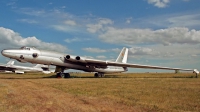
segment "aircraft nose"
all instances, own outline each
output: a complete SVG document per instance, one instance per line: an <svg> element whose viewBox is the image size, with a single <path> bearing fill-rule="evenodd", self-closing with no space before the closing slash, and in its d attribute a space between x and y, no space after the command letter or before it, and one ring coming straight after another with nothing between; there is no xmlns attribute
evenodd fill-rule
<svg viewBox="0 0 200 112"><path fill-rule="evenodd" d="M9 55L9 51L4 49L4 50L1 51L1 54L4 56L8 56Z"/></svg>
<svg viewBox="0 0 200 112"><path fill-rule="evenodd" d="M3 56L5 54L5 50L2 50L1 53Z"/></svg>

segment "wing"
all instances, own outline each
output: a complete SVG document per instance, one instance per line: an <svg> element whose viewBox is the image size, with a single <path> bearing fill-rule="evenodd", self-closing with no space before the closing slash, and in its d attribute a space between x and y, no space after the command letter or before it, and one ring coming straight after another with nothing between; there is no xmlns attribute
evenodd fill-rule
<svg viewBox="0 0 200 112"><path fill-rule="evenodd" d="M71 62L74 63L81 64L87 66L92 66L100 68L106 68L108 66L113 66L124 67L139 68L154 69L158 69L173 70L191 71L194 71L195 73L199 73L198 70L194 69L189 69L177 68L165 67L159 66L145 65L137 64L123 63L119 62L105 61L94 59L90 59L82 57L76 56L78 57L66 55L66 59L65 57L66 60Z"/></svg>
<svg viewBox="0 0 200 112"><path fill-rule="evenodd" d="M190 71L194 71L195 73L199 73L198 70L194 69L189 69L177 68L165 67L159 66L145 65L137 64L123 63L116 62L106 61L99 60L89 59L85 59L86 62L91 65L98 65L98 64L102 66L114 66L123 67L138 68L154 69L160 69L171 70L175 70Z"/></svg>
<svg viewBox="0 0 200 112"><path fill-rule="evenodd" d="M0 65L0 70L10 70L11 71L17 69L13 67L8 65Z"/></svg>

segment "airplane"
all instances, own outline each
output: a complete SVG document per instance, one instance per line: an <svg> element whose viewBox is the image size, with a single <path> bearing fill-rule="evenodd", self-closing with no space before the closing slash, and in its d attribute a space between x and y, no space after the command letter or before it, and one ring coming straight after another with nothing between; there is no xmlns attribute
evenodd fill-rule
<svg viewBox="0 0 200 112"><path fill-rule="evenodd" d="M6 57L18 60L20 62L24 62L35 63L39 64L52 65L56 66L55 72L57 73L56 76L58 77L65 78L69 78L71 74L67 73L63 73L65 69L71 69L82 70L86 72L95 72L94 77L102 77L105 75L103 74L112 73L119 73L128 71L128 67L135 68L157 69L174 70L177 72L180 70L185 71L193 71L193 73L196 73L196 78L198 73L200 72L196 69L190 69L176 68L157 66L136 64L133 64L127 63L128 52L128 48L123 48L115 62L113 61L106 61L94 59L90 59L85 57L76 56L68 54L61 53L52 51L42 50L37 49L34 47L28 47L24 46L19 49L5 49L1 51L2 55Z"/></svg>
<svg viewBox="0 0 200 112"><path fill-rule="evenodd" d="M12 60L11 60L6 64L0 64L0 70L1 70L8 73L13 72L17 74L24 74L26 72L42 72L46 74L51 73L49 70L48 66L44 65L38 64L37 65L32 67L28 67L16 65L14 65L14 61Z"/></svg>

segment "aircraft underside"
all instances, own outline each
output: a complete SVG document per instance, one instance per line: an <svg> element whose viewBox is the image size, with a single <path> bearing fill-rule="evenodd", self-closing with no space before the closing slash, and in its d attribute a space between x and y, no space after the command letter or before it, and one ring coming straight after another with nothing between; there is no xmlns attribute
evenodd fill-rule
<svg viewBox="0 0 200 112"><path fill-rule="evenodd" d="M108 68L99 68L91 67L87 67L81 66L83 67L75 67L72 69L81 70L87 72L95 72L94 75L94 77L99 78L97 77L102 77L106 76L103 74L114 73L119 73L127 71L128 70L126 70L122 68L116 67L112 68L106 67ZM55 72L57 73L56 75L57 79L58 77L63 78L70 78L70 74L68 73L64 73L64 70L67 69L59 66L56 66L56 68Z"/></svg>

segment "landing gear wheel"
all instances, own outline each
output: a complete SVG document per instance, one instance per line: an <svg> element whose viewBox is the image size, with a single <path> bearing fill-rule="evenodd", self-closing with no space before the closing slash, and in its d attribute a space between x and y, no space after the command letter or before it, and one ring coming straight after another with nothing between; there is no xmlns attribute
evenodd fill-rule
<svg viewBox="0 0 200 112"><path fill-rule="evenodd" d="M61 78L60 74L62 73L56 73L56 78Z"/></svg>
<svg viewBox="0 0 200 112"><path fill-rule="evenodd" d="M60 76L61 78L65 78L65 74L64 73L60 73Z"/></svg>
<svg viewBox="0 0 200 112"><path fill-rule="evenodd" d="M98 78L99 76L97 72L96 74L95 72L94 77Z"/></svg>
<svg viewBox="0 0 200 112"><path fill-rule="evenodd" d="M65 73L65 78L70 78L70 74L69 73Z"/></svg>
<svg viewBox="0 0 200 112"><path fill-rule="evenodd" d="M68 73L57 73L56 76L56 78L70 78L70 74Z"/></svg>
<svg viewBox="0 0 200 112"><path fill-rule="evenodd" d="M100 77L104 77L104 74L102 73L96 73L95 72L94 77L99 78Z"/></svg>

